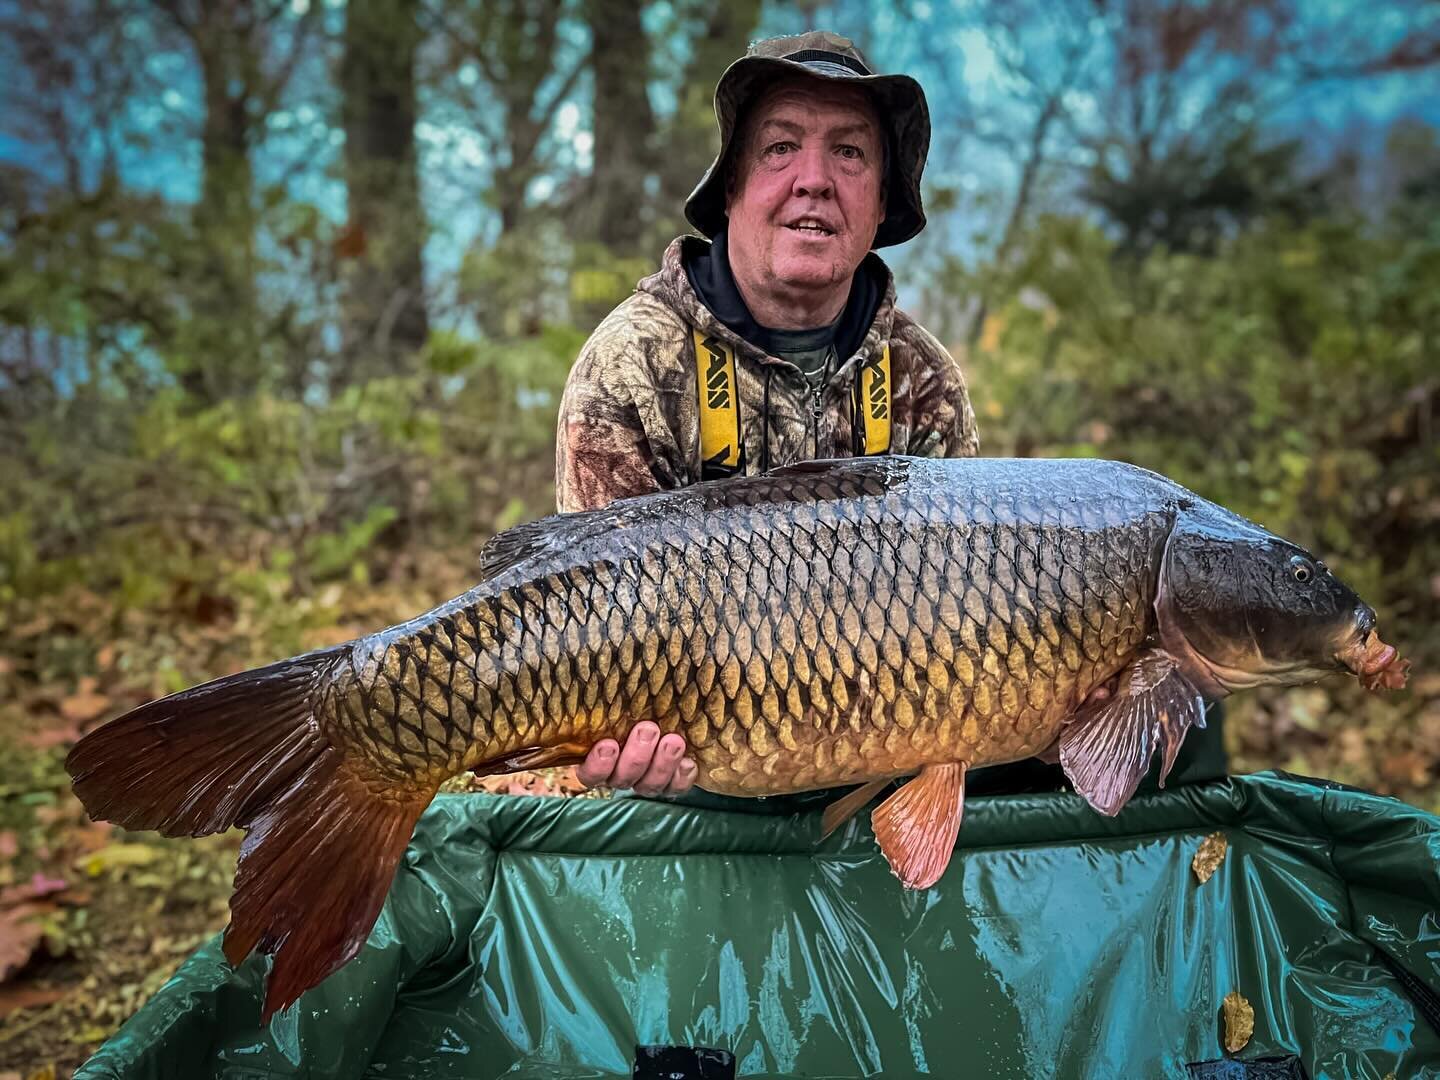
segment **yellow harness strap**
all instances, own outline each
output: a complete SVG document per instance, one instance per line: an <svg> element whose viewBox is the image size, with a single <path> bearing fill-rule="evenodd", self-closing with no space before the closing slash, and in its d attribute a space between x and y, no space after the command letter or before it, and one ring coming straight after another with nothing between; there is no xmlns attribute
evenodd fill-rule
<svg viewBox="0 0 1440 1080"><path fill-rule="evenodd" d="M702 479L716 479L735 475L743 470L743 447L741 442L737 374L732 350L716 337L707 337L698 329L693 331L697 373ZM865 455L886 454L891 448L892 383L890 350L888 342L879 353L867 359L856 371L854 409L857 425L855 453Z"/></svg>
<svg viewBox="0 0 1440 1080"><path fill-rule="evenodd" d="M698 329L693 331L697 371L702 479L714 479L735 475L742 469L742 452L737 379L733 352L716 337L707 337Z"/></svg>
<svg viewBox="0 0 1440 1080"><path fill-rule="evenodd" d="M855 413L863 425L863 448L860 452L867 456L888 453L891 443L892 382L891 375L890 349L887 342L880 354L867 359L857 371Z"/></svg>

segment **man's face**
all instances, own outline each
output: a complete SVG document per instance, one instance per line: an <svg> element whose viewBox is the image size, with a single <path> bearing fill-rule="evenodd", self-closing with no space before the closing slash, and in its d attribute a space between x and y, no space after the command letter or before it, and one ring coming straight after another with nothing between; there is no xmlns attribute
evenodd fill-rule
<svg viewBox="0 0 1440 1080"><path fill-rule="evenodd" d="M827 85L803 78L775 85L755 106L746 123L727 202L729 254L736 275L762 287L823 290L848 282L870 248L884 215L882 138L877 116L868 98L857 88Z"/></svg>

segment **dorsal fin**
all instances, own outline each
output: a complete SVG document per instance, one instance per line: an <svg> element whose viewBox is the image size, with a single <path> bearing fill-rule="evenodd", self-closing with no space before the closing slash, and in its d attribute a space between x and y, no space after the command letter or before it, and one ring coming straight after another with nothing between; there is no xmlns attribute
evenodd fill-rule
<svg viewBox="0 0 1440 1080"><path fill-rule="evenodd" d="M849 462L854 459L809 459L773 468L763 475L773 477L797 477L811 475L830 471L833 467L842 462Z"/></svg>
<svg viewBox="0 0 1440 1080"><path fill-rule="evenodd" d="M545 557L569 550L582 541L640 522L684 491L651 493L620 499L598 509L551 515L515 526L495 535L483 545L478 557L482 581L490 580L532 559Z"/></svg>
<svg viewBox="0 0 1440 1080"><path fill-rule="evenodd" d="M707 481L680 489L643 494L621 499L599 509L549 516L502 531L483 545L479 557L482 581L492 579L528 561L568 551L581 542L620 529L682 515L731 506L753 506L772 501L788 501L797 497L793 481L806 481L806 497L832 498L857 494L877 494L904 480L909 463L904 457L888 456L801 461L753 476Z"/></svg>
<svg viewBox="0 0 1440 1080"><path fill-rule="evenodd" d="M478 557L482 581L493 579L515 566L531 558L554 550L557 546L553 538L555 533L562 530L566 524L561 516L554 515L521 524L492 536L482 547Z"/></svg>
<svg viewBox="0 0 1440 1080"><path fill-rule="evenodd" d="M770 478L817 478L826 474L845 478L880 477L892 482L902 479L909 463L903 458L895 456L869 456L804 460L772 469L761 475Z"/></svg>
<svg viewBox="0 0 1440 1080"><path fill-rule="evenodd" d="M617 528L620 523L613 507L599 510L549 516L515 526L494 536L484 544L479 554L481 581L489 581L523 563L567 550L580 541L606 528Z"/></svg>

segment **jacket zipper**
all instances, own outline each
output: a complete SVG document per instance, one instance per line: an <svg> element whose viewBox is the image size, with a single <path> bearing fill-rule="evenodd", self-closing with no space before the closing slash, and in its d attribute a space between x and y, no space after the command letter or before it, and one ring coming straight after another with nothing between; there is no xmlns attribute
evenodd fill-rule
<svg viewBox="0 0 1440 1080"><path fill-rule="evenodd" d="M824 410L824 383L822 382L811 388L810 399L810 408L812 419L813 456L816 458L820 457L819 442L819 423Z"/></svg>
<svg viewBox="0 0 1440 1080"><path fill-rule="evenodd" d="M833 369L832 365L838 363L833 344L815 383L809 386L810 394L809 402L812 421L812 440L813 446L812 457L819 458L821 454L819 443L819 433L820 421L824 411L824 397Z"/></svg>

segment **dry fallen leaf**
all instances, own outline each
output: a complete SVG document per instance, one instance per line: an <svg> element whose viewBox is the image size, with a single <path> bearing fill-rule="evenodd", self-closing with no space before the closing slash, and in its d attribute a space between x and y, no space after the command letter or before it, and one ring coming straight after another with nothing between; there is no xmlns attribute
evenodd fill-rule
<svg viewBox="0 0 1440 1080"><path fill-rule="evenodd" d="M47 750L77 741L80 735L78 728L74 723L44 728L38 731L27 733L19 737L19 741L29 748L36 750Z"/></svg>
<svg viewBox="0 0 1440 1080"><path fill-rule="evenodd" d="M114 831L113 827L107 822L87 822L70 829L67 834L72 846L80 852L95 852L108 845Z"/></svg>
<svg viewBox="0 0 1440 1080"><path fill-rule="evenodd" d="M46 877L43 873L36 871L28 881L22 884L10 886L0 891L0 909L13 904L24 903L49 896L51 894L64 891L68 887L68 883L62 879Z"/></svg>
<svg viewBox="0 0 1440 1080"><path fill-rule="evenodd" d="M51 1004L65 995L64 989L17 986L0 986L0 1019L6 1017L9 1013L24 1009ZM3 1074L0 1074L0 1080L3 1080Z"/></svg>
<svg viewBox="0 0 1440 1080"><path fill-rule="evenodd" d="M1216 832L1205 837L1192 860L1192 869L1201 885L1207 882L1223 862L1227 853L1228 843L1224 833Z"/></svg>
<svg viewBox="0 0 1440 1080"><path fill-rule="evenodd" d="M79 724L94 720L111 707L111 700L108 696L90 691L82 690L63 699L60 703L60 711L65 718L73 723Z"/></svg>
<svg viewBox="0 0 1440 1080"><path fill-rule="evenodd" d="M565 796L579 793L585 789L574 776L573 770L545 769L534 771L525 771L472 778L472 790L477 789L493 794L548 796Z"/></svg>
<svg viewBox="0 0 1440 1080"><path fill-rule="evenodd" d="M1382 779L1393 785L1420 787L1426 784L1429 778L1431 763L1422 755L1412 750L1388 755L1381 760L1379 770Z"/></svg>
<svg viewBox="0 0 1440 1080"><path fill-rule="evenodd" d="M57 905L48 901L15 903L0 910L0 984L26 966L36 949L44 939L44 916L51 914L57 910Z"/></svg>
<svg viewBox="0 0 1440 1080"><path fill-rule="evenodd" d="M74 865L93 877L113 868L149 865L159 854L158 849L145 844L116 843L111 844L76 859Z"/></svg>
<svg viewBox="0 0 1440 1080"><path fill-rule="evenodd" d="M34 813L36 822L47 827L82 822L85 817L83 807L77 800L67 799L51 805L41 805L36 807Z"/></svg>
<svg viewBox="0 0 1440 1080"><path fill-rule="evenodd" d="M554 779L555 786L564 794L573 796L587 793L590 789L583 783L579 779L574 766L569 766L560 770Z"/></svg>
<svg viewBox="0 0 1440 1080"><path fill-rule="evenodd" d="M1232 991L1223 998L1222 1007L1224 1026L1223 1046L1228 1053L1236 1053L1243 1049L1251 1039L1254 1029L1254 1011L1248 1000L1237 991Z"/></svg>
<svg viewBox="0 0 1440 1080"><path fill-rule="evenodd" d="M31 876L29 886L35 896L40 897L64 891L68 888L68 883L63 879L47 876L42 872L38 871Z"/></svg>
<svg viewBox="0 0 1440 1080"><path fill-rule="evenodd" d="M11 631L13 638L22 639L37 637L48 633L53 629L54 621L50 616L42 614L35 617L20 625L14 626ZM1436 575L1436 580L1440 582L1440 575Z"/></svg>

